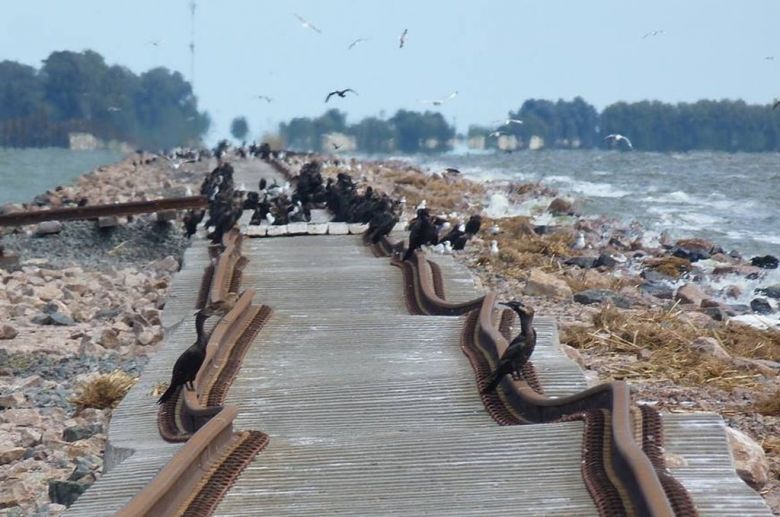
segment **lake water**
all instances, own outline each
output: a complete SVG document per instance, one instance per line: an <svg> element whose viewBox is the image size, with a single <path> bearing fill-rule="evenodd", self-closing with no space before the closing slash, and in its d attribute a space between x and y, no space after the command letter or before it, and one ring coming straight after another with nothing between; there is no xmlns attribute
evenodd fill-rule
<svg viewBox="0 0 780 517"><path fill-rule="evenodd" d="M715 152L698 152L675 154L605 151L571 151L567 150L484 154L450 154L442 156L414 158L416 162L434 171L454 166L470 178L480 180L511 180L525 182L540 181L564 194L582 199L582 212L587 215L603 214L627 222L637 221L651 231L668 231L672 237L700 237L710 239L728 250L736 249L746 255L780 254L780 153L734 154Z"/></svg>
<svg viewBox="0 0 780 517"><path fill-rule="evenodd" d="M122 153L106 150L84 151L76 151L60 148L28 149L8 149L0 148L0 204L11 202L27 202L37 195L57 186L70 184L75 178L92 170L99 166L116 162L122 157Z"/></svg>

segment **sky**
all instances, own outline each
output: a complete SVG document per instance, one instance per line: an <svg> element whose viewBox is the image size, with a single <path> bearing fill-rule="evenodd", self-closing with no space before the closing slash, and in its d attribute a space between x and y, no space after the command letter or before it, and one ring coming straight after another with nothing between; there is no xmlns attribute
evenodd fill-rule
<svg viewBox="0 0 780 517"><path fill-rule="evenodd" d="M190 14L190 0L137 0L111 3L104 0L3 0L0 28L0 60L13 60L38 67L51 51L92 49L103 55L109 64L121 64L138 73L160 65L179 71L193 82L200 108L208 111L213 120L208 142L227 136L232 118L245 115L255 138L295 116L317 116L333 106L346 112L350 123L367 116L390 116L399 109L421 110L432 107L419 101L443 98L457 90L458 95L437 109L462 132L471 124L489 124L516 110L526 98L569 99L579 95L600 109L616 101L660 100L667 102L689 102L701 99L742 99L750 103L768 104L780 94L780 1L776 0L594 0L586 2L573 0L405 0L379 1L322 0L267 2L248 0L197 0L193 26ZM323 102L328 91L352 87L360 95ZM321 34L302 27L293 14L298 14L322 30ZM405 48L398 49L398 38L405 27L408 31ZM194 78L189 45L194 34ZM348 44L359 37L368 40L348 50ZM271 104L257 98L259 94L272 97ZM664 32L643 38L650 31Z"/></svg>

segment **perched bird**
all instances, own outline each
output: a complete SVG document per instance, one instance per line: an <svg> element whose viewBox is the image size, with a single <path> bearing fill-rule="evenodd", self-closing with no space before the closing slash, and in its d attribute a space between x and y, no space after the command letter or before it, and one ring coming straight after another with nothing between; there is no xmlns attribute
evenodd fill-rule
<svg viewBox="0 0 780 517"><path fill-rule="evenodd" d="M511 342L499 360L488 385L480 392L484 394L492 392L506 374L513 374L513 376L522 376L522 368L529 360L534 350L536 343L536 332L532 325L534 314L534 310L518 301L513 300L502 304L513 309L520 319L521 331Z"/></svg>
<svg viewBox="0 0 780 517"><path fill-rule="evenodd" d="M314 31L318 33L319 33L323 32L318 28L305 19L299 15L297 14L293 14L301 23L302 27L313 30Z"/></svg>
<svg viewBox="0 0 780 517"><path fill-rule="evenodd" d="M615 144L621 141L625 142L629 149L633 149L633 146L630 140L626 137L620 134L608 134L604 139L604 141L609 141L614 144Z"/></svg>
<svg viewBox="0 0 780 517"><path fill-rule="evenodd" d="M497 224L493 224L489 230L489 231L491 235L496 235L500 233L501 232L500 228Z"/></svg>
<svg viewBox="0 0 780 517"><path fill-rule="evenodd" d="M499 252L498 244L496 240L491 240L491 242L489 252L491 256L498 256Z"/></svg>
<svg viewBox="0 0 780 517"><path fill-rule="evenodd" d="M184 215L183 219L186 235L188 239L196 233L198 224L202 221L205 215L206 211L202 209L194 209L189 211Z"/></svg>
<svg viewBox="0 0 780 517"><path fill-rule="evenodd" d="M408 30L406 27L403 31L399 38L399 48L403 48L405 44L405 41Z"/></svg>
<svg viewBox="0 0 780 517"><path fill-rule="evenodd" d="M158 404L164 403L173 397L179 387L189 385L190 390L194 389L193 382L205 358L208 337L204 330L204 325L209 314L207 310L202 309L197 312L195 321L197 340L179 356L174 365L171 380L167 389L159 399Z"/></svg>
<svg viewBox="0 0 780 517"><path fill-rule="evenodd" d="M329 100L333 95L337 95L342 98L345 98L347 92L351 92L357 95L359 94L354 90L350 88L346 88L348 89L340 90L330 91L326 97L325 102L327 103Z"/></svg>
<svg viewBox="0 0 780 517"><path fill-rule="evenodd" d="M474 235L478 233L480 229L482 220L480 215L476 214L470 217L466 224L465 228L465 232L469 234Z"/></svg>
<svg viewBox="0 0 780 517"><path fill-rule="evenodd" d="M417 210L417 217L410 229L409 241L409 245L403 258L404 261L409 260L413 255L415 250L423 245L428 244L434 245L438 243L438 239L436 227L430 217L430 214L427 208Z"/></svg>
<svg viewBox="0 0 780 517"><path fill-rule="evenodd" d="M460 170L456 168L449 167L444 170L447 172L447 173L455 175L461 174L461 172Z"/></svg>
<svg viewBox="0 0 780 517"><path fill-rule="evenodd" d="M350 50L360 43L367 41L365 38L357 38L349 44L348 49L349 50Z"/></svg>

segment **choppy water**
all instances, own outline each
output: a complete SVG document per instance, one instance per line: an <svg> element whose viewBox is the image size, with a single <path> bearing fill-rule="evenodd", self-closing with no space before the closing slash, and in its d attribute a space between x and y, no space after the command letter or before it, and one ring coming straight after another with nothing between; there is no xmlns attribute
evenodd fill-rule
<svg viewBox="0 0 780 517"><path fill-rule="evenodd" d="M0 204L11 202L29 202L34 196L58 185L67 185L77 177L99 166L116 162L122 157L121 153L106 150L84 151L75 151L59 148L31 149L8 149L0 148Z"/></svg>
<svg viewBox="0 0 780 517"><path fill-rule="evenodd" d="M470 178L482 180L516 180L525 182L538 181L584 201L582 209L585 214L602 214L628 222L638 221L647 229L658 231L666 230L674 237L702 237L716 242L727 250L736 249L747 256L770 253L776 255L780 252L780 153L733 154L714 152L698 152L679 154L601 151L555 151L451 155L415 159L419 163L434 170L455 166Z"/></svg>

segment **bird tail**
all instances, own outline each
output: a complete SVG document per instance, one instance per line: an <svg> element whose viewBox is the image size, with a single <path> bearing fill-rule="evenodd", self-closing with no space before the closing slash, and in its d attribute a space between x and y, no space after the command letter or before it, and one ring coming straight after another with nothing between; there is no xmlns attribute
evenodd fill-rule
<svg viewBox="0 0 780 517"><path fill-rule="evenodd" d="M157 404L162 404L166 402L172 398L176 393L179 387L178 385L171 384L157 401Z"/></svg>
<svg viewBox="0 0 780 517"><path fill-rule="evenodd" d="M496 388L500 382L503 376L493 372L491 380L487 386L480 391L481 394L487 394L493 392Z"/></svg>
<svg viewBox="0 0 780 517"><path fill-rule="evenodd" d="M413 255L414 251L414 249L410 247L408 247L404 255L402 260L405 261L409 260Z"/></svg>

